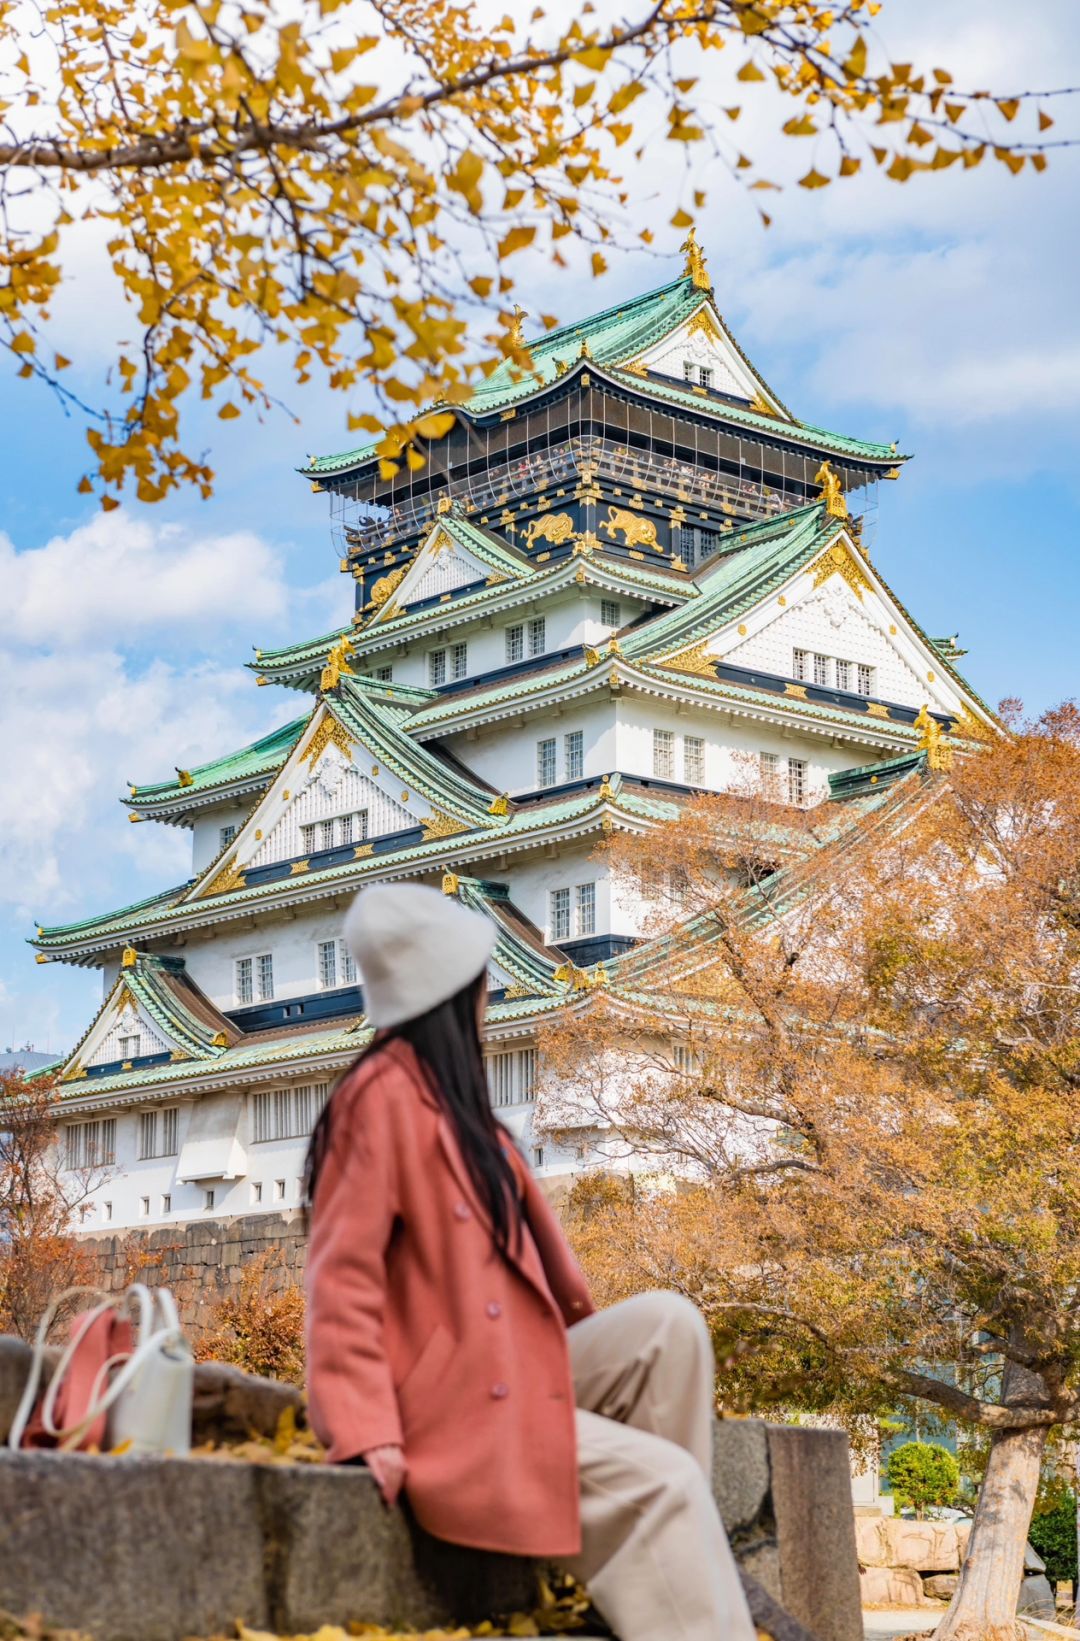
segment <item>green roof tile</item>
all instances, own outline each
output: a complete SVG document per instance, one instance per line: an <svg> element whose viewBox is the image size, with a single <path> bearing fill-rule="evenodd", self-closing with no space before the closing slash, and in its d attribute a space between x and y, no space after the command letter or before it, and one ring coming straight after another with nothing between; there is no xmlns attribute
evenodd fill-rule
<svg viewBox="0 0 1080 1641"><path fill-rule="evenodd" d="M167 803L171 805L215 788L271 774L285 762L310 719L310 711L245 747L186 772L188 780L173 779L165 782L134 787L131 798L125 801L133 808L139 809Z"/></svg>

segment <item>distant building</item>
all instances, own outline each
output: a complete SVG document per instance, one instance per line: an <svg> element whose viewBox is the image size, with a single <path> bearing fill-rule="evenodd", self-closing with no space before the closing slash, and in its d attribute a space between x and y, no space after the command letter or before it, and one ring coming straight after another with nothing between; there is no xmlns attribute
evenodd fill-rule
<svg viewBox="0 0 1080 1641"><path fill-rule="evenodd" d="M0 1052L0 1071L19 1069L29 1072L54 1064L62 1066L67 1056L59 1056L54 1053L41 1053L28 1048L13 1049L9 1048Z"/></svg>
<svg viewBox="0 0 1080 1641"><path fill-rule="evenodd" d="M260 741L161 783L131 787L130 820L184 827L192 834L192 877L123 910L36 932L39 959L101 968L105 1000L62 1070L70 1164L115 1160L119 1172L99 1191L92 1224L130 1225L294 1207L307 1135L331 1084L366 1041L362 993L339 931L349 898L369 882L408 878L440 886L494 921L487 1050L492 1100L542 1174L566 1172L603 1158L587 1144L541 1149L531 1132L537 1024L585 987L640 988L655 958L641 906L616 895L596 845L613 829L641 830L677 816L688 795L728 789L749 761L779 808L853 802L869 815L950 736L978 734L991 715L955 669L956 641L929 639L871 564L847 501L901 472L894 447L826 432L797 421L758 374L725 326L695 246L683 278L531 342L532 371L501 365L474 393L416 470L369 447L308 462L313 489L329 492L356 613L324 637L256 655L257 683L296 691L303 710Z"/></svg>

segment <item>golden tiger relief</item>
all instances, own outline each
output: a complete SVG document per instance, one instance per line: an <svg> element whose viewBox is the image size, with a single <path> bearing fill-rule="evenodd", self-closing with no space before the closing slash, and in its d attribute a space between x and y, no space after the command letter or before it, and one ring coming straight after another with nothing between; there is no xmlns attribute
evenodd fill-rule
<svg viewBox="0 0 1080 1641"><path fill-rule="evenodd" d="M599 528L607 532L613 541L618 533L622 532L626 546L644 545L662 551L658 541L656 524L650 519L609 505L609 518L599 524Z"/></svg>

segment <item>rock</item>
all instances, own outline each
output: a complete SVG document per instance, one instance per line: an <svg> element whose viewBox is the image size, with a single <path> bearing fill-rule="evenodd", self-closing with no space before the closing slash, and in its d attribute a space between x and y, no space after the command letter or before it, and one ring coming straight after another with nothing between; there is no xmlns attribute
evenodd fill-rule
<svg viewBox="0 0 1080 1641"><path fill-rule="evenodd" d="M1057 1616L1054 1589L1043 1573L1030 1573L1022 1580L1017 1609L1017 1613L1053 1623Z"/></svg>
<svg viewBox="0 0 1080 1641"><path fill-rule="evenodd" d="M866 1607L914 1607L925 1604L923 1582L918 1573L909 1569L870 1567L860 1574L861 1606Z"/></svg>
<svg viewBox="0 0 1080 1641"><path fill-rule="evenodd" d="M766 1427L755 1420L718 1420L714 1428L713 1457L713 1492L727 1532L733 1538L758 1523L770 1491L770 1465Z"/></svg>
<svg viewBox="0 0 1080 1641"><path fill-rule="evenodd" d="M860 1568L883 1567L889 1565L889 1545L884 1530L886 1518L855 1515L855 1535L857 1556Z"/></svg>
<svg viewBox="0 0 1080 1641"><path fill-rule="evenodd" d="M958 1583L959 1573L933 1573L922 1579L924 1594L932 1599L950 1601Z"/></svg>
<svg viewBox="0 0 1080 1641"><path fill-rule="evenodd" d="M958 1570L961 1558L960 1536L957 1531L958 1523L939 1521L921 1521L894 1517L882 1520L880 1525L885 1553L884 1565L896 1568L906 1568L922 1572L945 1572Z"/></svg>
<svg viewBox="0 0 1080 1641"><path fill-rule="evenodd" d="M194 1379L193 1438L195 1443L252 1434L273 1435L277 1429L282 1413L291 1409L301 1425L305 1423L303 1395L295 1386L249 1374L238 1368L219 1362L196 1363Z"/></svg>
<svg viewBox="0 0 1080 1641"><path fill-rule="evenodd" d="M775 1521L783 1607L822 1641L862 1641L863 1633L852 1508L849 1447L842 1431L796 1426L767 1426L772 1508Z"/></svg>

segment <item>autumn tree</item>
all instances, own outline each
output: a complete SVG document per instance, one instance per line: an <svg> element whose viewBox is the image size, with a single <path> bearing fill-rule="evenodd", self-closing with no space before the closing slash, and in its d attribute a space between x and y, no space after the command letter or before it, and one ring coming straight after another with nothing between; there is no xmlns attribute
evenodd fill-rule
<svg viewBox="0 0 1080 1641"><path fill-rule="evenodd" d="M225 1362L254 1374L298 1384L303 1383L305 1304L303 1290L286 1270L280 1250L269 1250L246 1260L236 1285L219 1296L203 1332L195 1342L196 1360Z"/></svg>
<svg viewBox="0 0 1080 1641"><path fill-rule="evenodd" d="M71 1168L61 1146L58 1096L54 1080L44 1076L29 1079L17 1070L0 1070L0 1330L31 1340L47 1304L64 1289L94 1282L93 1264L76 1239L80 1208L108 1174L108 1163L87 1157Z"/></svg>
<svg viewBox="0 0 1080 1641"><path fill-rule="evenodd" d="M552 1131L591 1129L599 1154L635 1153L637 1175L579 1189L569 1207L570 1227L603 1299L652 1285L679 1288L703 1308L717 1339L722 1405L839 1412L851 1421L926 1404L984 1439L988 1453L967 1560L938 1638L1012 1634L1028 1527L1048 1439L1075 1434L1080 1407L1080 715L1072 705L1026 723L944 773L917 761L851 797L799 812L748 794L697 800L677 824L612 844L613 861L655 908L659 943L621 960L545 1043L549 1071L538 1115Z"/></svg>
<svg viewBox="0 0 1080 1641"><path fill-rule="evenodd" d="M520 8L492 24L484 9L441 0L303 0L284 8L268 0L28 0L0 9L0 40L13 63L0 135L0 333L19 375L50 385L86 423L93 464L79 487L114 507L124 485L148 502L187 482L209 493L214 475L186 441L180 414L189 394L211 401L223 420L276 403L255 356L279 346L299 384L318 373L333 389L373 388L379 413L354 416L351 424L380 434L386 463L422 465L424 442L446 430L448 413L422 414L431 405L453 406L502 359L525 371L530 358L514 308L510 257L529 246L565 266L567 243L582 242L599 276L611 247L653 242L653 205L636 198L619 172L633 172L645 144L671 143L686 172L685 198L670 220L680 230L706 207L705 165L687 162L700 153L764 201L775 186L738 140L745 99L769 94L778 127L809 153L801 186L816 190L876 165L892 181L984 160L1041 171L1058 139L1046 96L1025 88L967 88L946 68L892 62L873 29L877 0L831 5L809 0L638 0L614 23L588 0L578 8ZM73 361L50 347L50 322L75 231L100 251L132 317L102 395L65 387ZM487 357L472 371L471 324L486 338Z"/></svg>

